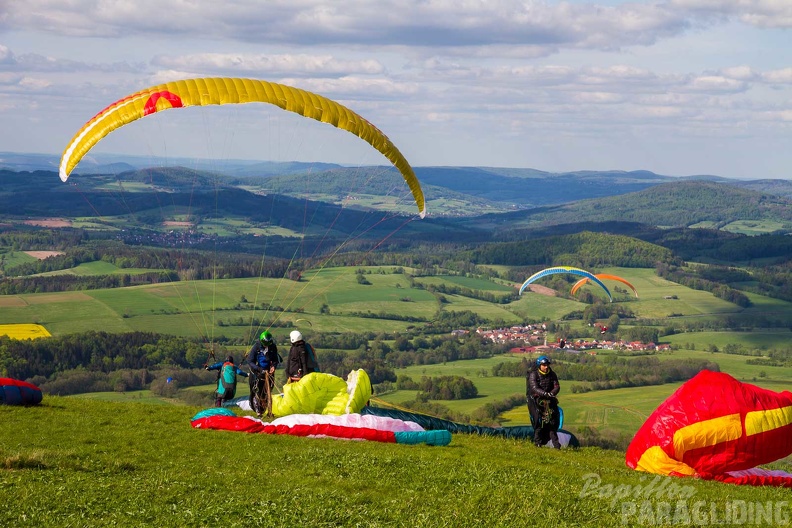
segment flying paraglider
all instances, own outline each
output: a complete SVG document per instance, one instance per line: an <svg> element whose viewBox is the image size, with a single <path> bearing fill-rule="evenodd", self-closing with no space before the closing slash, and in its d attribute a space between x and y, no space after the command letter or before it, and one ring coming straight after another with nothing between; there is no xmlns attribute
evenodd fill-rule
<svg viewBox="0 0 792 528"><path fill-rule="evenodd" d="M39 404L42 400L42 390L37 386L27 382L10 378L0 378L0 404L13 405L32 405Z"/></svg>
<svg viewBox="0 0 792 528"><path fill-rule="evenodd" d="M606 286L594 275L588 271L577 268L566 266L558 266L544 269L530 276L522 285L519 290L520 296L526 288L532 283L539 279L550 275L563 273L567 274L571 274L583 277L599 285L606 293L610 301L612 301L612 295Z"/></svg>
<svg viewBox="0 0 792 528"><path fill-rule="evenodd" d="M608 274L595 274L595 277L601 280L612 280L620 282L626 285L632 289L637 299L638 295L636 288L629 282L627 280L617 276ZM573 296L579 288L591 280L587 278L582 278L572 286L570 293Z"/></svg>
<svg viewBox="0 0 792 528"><path fill-rule="evenodd" d="M755 467L792 455L792 444L788 441L792 433L792 393L786 391L779 393L743 383L724 373L704 370L684 384L655 410L638 431L627 449L625 465L636 470L671 476L688 476L737 484L792 487L792 474Z"/></svg>
<svg viewBox="0 0 792 528"><path fill-rule="evenodd" d="M392 162L407 183L417 204L420 217L424 217L426 212L423 192L411 166L389 138L368 121L343 105L319 95L293 87L255 79L233 78L197 78L166 83L150 87L125 97L105 108L84 125L75 135L64 150L59 167L60 178L65 182L71 172L92 147L111 132L129 123L162 110L195 106L252 103L269 103L291 112L322 122L327 123L356 135L370 144Z"/></svg>

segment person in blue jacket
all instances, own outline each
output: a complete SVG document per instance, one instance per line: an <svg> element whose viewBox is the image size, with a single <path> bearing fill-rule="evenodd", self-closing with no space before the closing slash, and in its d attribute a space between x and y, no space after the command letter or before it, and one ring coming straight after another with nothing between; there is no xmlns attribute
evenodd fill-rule
<svg viewBox="0 0 792 528"><path fill-rule="evenodd" d="M250 349L246 358L246 363L253 375L249 376L250 396L249 401L251 407L260 417L268 407L265 392L271 394L274 384L274 375L276 367L282 362L273 335L268 331L264 331Z"/></svg>
<svg viewBox="0 0 792 528"><path fill-rule="evenodd" d="M215 391L216 398L215 403L215 407L222 407L223 403L234 398L235 396L237 384L237 374L248 378L248 373L241 370L235 365L233 356L229 355L225 361L218 362L210 366L205 364L205 369L209 371L214 370L218 370L217 387Z"/></svg>

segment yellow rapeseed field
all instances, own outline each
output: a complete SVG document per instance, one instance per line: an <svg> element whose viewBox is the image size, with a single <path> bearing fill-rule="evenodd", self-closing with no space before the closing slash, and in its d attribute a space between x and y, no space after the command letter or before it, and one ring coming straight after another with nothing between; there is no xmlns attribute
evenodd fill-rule
<svg viewBox="0 0 792 528"><path fill-rule="evenodd" d="M0 324L0 335L5 335L14 339L35 339L45 337L51 337L51 334L43 326L36 324Z"/></svg>

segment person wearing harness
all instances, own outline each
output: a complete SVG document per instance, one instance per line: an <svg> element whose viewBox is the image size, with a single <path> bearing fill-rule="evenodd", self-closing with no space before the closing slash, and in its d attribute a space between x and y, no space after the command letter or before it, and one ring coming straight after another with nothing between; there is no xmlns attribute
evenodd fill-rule
<svg viewBox="0 0 792 528"><path fill-rule="evenodd" d="M275 370L282 360L278 353L277 346L272 335L269 331L265 331L260 334L259 338L253 345L247 355L246 362L253 375L249 377L250 395L250 406L260 417L264 410L260 403L260 396L258 392L262 387L258 382L268 383L268 394L271 394L274 384L274 374Z"/></svg>
<svg viewBox="0 0 792 528"><path fill-rule="evenodd" d="M298 381L307 374L320 371L319 367L313 347L304 341L302 334L297 330L290 332L290 340L292 344L287 358L286 367L286 373L290 382L294 382Z"/></svg>
<svg viewBox="0 0 792 528"><path fill-rule="evenodd" d="M559 424L559 415L557 394L561 391L557 375L550 367L551 360L546 356L541 356L536 360L535 367L529 370L527 377L527 392L526 396L532 423L534 427L534 443L539 447L546 445L548 441L552 442L552 446L557 449L561 447L558 437L557 431Z"/></svg>
<svg viewBox="0 0 792 528"><path fill-rule="evenodd" d="M235 396L237 384L237 374L248 378L248 374L235 366L233 356L229 355L225 361L218 362L210 366L204 365L205 370L209 371L214 370L218 370L217 386L215 392L216 397L215 402L215 407L222 407L225 402L234 398Z"/></svg>

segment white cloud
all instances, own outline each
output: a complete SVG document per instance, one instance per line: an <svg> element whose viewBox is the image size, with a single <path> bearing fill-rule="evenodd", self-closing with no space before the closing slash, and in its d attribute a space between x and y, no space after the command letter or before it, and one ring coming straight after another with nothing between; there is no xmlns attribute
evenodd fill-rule
<svg viewBox="0 0 792 528"><path fill-rule="evenodd" d="M792 68L784 68L786 69L777 70L766 72L761 75L762 80L768 83L775 84L792 84Z"/></svg>
<svg viewBox="0 0 792 528"><path fill-rule="evenodd" d="M529 56L539 56L564 48L618 49L626 46L645 45L687 31L690 26L685 10L671 9L662 2L648 4L628 3L612 7L527 0L452 1L444 0L354 0L330 3L320 0L272 0L268 1L240 0L230 3L211 0L175 0L164 5L158 0L72 0L68 2L45 0L9 0L5 24L18 30L41 31L74 37L175 36L182 34L252 43L269 43L313 45L398 46L417 48L461 48L480 53L482 48L510 46Z"/></svg>
<svg viewBox="0 0 792 528"><path fill-rule="evenodd" d="M757 73L749 66L743 65L744 66L739 66L721 69L720 74L724 77L744 81L756 80L758 77Z"/></svg>
<svg viewBox="0 0 792 528"><path fill-rule="evenodd" d="M371 59L355 60L346 60L327 55L289 54L267 55L215 53L206 53L178 56L158 56L151 63L155 66L185 71L210 71L220 74L239 76L254 74L259 76L276 75L292 75L335 76L353 74L363 74L374 75L384 73L385 69L379 61Z"/></svg>
<svg viewBox="0 0 792 528"><path fill-rule="evenodd" d="M0 141L9 148L21 141L12 131L37 120L51 127L31 128L29 134L45 149L60 151L61 141L106 104L146 86L190 77L223 76L256 77L292 85L336 99L372 121L400 145L406 142L405 154L427 162L497 158L497 165L526 163L548 170L547 145L562 144L558 157L573 157L584 169L587 162L612 157L611 167L620 165L618 155L631 160L637 144L668 164L692 163L692 152L747 152L738 142L765 144L788 136L792 97L792 53L785 33L792 0L655 0L651 1L459 0L237 0L174 0L166 4L152 0L0 0L0 93L5 110L0 109ZM689 153L677 156L659 146L681 142L689 139ZM778 167L792 166L792 157L777 151ZM707 141L716 136L728 148L714 149ZM543 148L527 152L520 145L543 144Z"/></svg>
<svg viewBox="0 0 792 528"><path fill-rule="evenodd" d="M52 84L51 82L44 79L26 77L20 80L19 85L25 88L32 89L41 89L50 87Z"/></svg>
<svg viewBox="0 0 792 528"><path fill-rule="evenodd" d="M720 76L710 75L694 77L688 85L689 90L702 91L711 93L730 92L741 92L746 90L748 86L745 82Z"/></svg>
<svg viewBox="0 0 792 528"><path fill-rule="evenodd" d="M744 23L761 28L792 28L792 4L787 0L669 0L669 5L673 8L677 8L695 13L717 17L736 17Z"/></svg>

